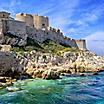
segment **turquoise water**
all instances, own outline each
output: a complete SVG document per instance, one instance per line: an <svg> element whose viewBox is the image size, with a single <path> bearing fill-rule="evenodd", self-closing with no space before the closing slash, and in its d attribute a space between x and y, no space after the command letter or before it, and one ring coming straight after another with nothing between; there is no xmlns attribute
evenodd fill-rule
<svg viewBox="0 0 104 104"><path fill-rule="evenodd" d="M0 89L0 104L104 104L104 72L96 76L80 77L63 77L62 79L56 80L45 80L39 79L31 80L33 79L23 81L19 81L16 83L14 85L12 89L15 88L13 89L17 88L19 90L12 92L6 90L8 89Z"/></svg>

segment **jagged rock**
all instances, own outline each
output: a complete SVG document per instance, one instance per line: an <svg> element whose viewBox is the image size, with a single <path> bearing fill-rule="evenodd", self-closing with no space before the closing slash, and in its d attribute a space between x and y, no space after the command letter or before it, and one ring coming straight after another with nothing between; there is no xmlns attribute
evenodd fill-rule
<svg viewBox="0 0 104 104"><path fill-rule="evenodd" d="M19 64L18 59L15 58L14 54L7 52L0 52L0 76L4 76L2 75L9 76L16 76L13 74L18 74L18 70Z"/></svg>

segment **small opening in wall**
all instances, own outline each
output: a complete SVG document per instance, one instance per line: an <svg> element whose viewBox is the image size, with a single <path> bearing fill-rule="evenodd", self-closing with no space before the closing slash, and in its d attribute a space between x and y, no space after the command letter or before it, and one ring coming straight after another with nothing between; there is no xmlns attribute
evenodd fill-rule
<svg viewBox="0 0 104 104"><path fill-rule="evenodd" d="M46 24L42 24L43 28L45 25Z"/></svg>
<svg viewBox="0 0 104 104"><path fill-rule="evenodd" d="M23 13L20 14L23 16Z"/></svg>
<svg viewBox="0 0 104 104"><path fill-rule="evenodd" d="M3 16L4 17L5 17L4 13Z"/></svg>

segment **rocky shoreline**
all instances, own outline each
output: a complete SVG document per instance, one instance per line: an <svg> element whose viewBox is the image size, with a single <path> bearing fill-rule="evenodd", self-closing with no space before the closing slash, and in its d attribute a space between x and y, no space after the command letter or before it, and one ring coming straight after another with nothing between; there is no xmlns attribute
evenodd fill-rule
<svg viewBox="0 0 104 104"><path fill-rule="evenodd" d="M6 87L13 84L15 82L19 79L35 78L50 79L57 79L61 77L59 76L65 76L63 75L70 76L80 76L93 75L97 75L99 71L103 71L104 67L104 57L100 56L97 56L97 55L93 53L88 51L70 52L66 52L62 55L64 56L53 55L50 53L45 53L37 52L34 50L30 52L24 52L23 54L10 52L0 52L0 87ZM91 74L86 74L86 73L90 73Z"/></svg>

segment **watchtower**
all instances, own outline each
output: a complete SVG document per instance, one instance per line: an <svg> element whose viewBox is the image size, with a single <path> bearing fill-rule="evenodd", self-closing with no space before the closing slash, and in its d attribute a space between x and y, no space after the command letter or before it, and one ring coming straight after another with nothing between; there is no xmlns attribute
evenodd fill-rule
<svg viewBox="0 0 104 104"><path fill-rule="evenodd" d="M42 28L47 29L45 28L49 27L49 21L48 17L44 16L34 15L33 18L34 22L34 26L38 29L44 29Z"/></svg>
<svg viewBox="0 0 104 104"><path fill-rule="evenodd" d="M33 16L31 14L19 13L17 14L16 15L16 20L21 21L26 23L26 26L34 27L33 20Z"/></svg>

